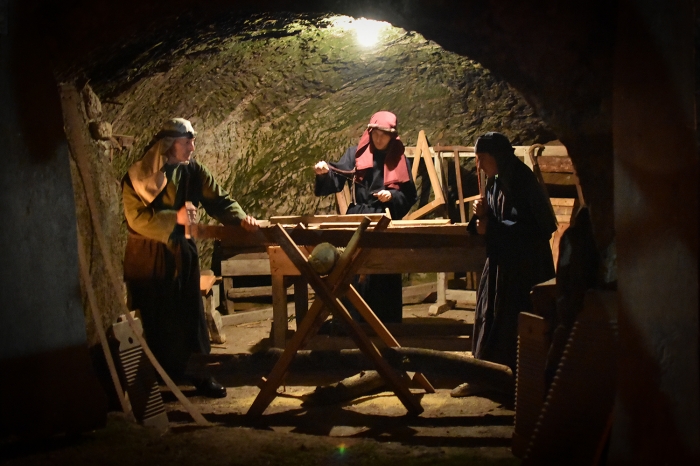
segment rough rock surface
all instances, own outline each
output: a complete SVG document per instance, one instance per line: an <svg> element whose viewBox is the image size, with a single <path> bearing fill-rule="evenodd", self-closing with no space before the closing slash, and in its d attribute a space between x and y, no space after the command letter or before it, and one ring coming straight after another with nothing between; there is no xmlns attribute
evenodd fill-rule
<svg viewBox="0 0 700 466"><path fill-rule="evenodd" d="M470 145L484 131L499 130L509 135L514 143L525 145L557 138L516 91L476 62L448 51L418 34L386 25L376 46L359 46L349 17L281 14L240 17L233 15L184 27L184 20L149 35L144 34L104 51L89 61L85 71L102 103L104 120L112 123L114 134L135 136L134 146L115 153L108 170L114 177L102 181L115 186L130 164L137 160L163 120L177 115L190 119L198 132L196 159L210 168L219 182L252 214L262 219L275 215L326 213L334 210L332 197L314 198L312 165L319 159L337 160L348 146L355 145L371 114L385 108L398 114L401 137L406 145L414 145L420 129L425 131L431 143ZM207 267L211 244L202 244L203 266ZM107 221L122 225L120 214Z"/></svg>

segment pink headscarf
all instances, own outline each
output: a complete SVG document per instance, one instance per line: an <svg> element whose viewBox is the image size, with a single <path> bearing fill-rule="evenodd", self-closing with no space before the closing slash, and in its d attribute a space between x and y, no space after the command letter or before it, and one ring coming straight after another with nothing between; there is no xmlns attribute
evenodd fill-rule
<svg viewBox="0 0 700 466"><path fill-rule="evenodd" d="M360 139L356 154L356 160L355 164L360 180L362 175L358 172L372 167L374 159L370 142L370 133L373 128L392 133L393 138L389 145L384 164L384 185L389 188L398 189L398 184L410 181L408 166L404 152L404 146L398 137L397 128L397 118L393 113L386 111L381 111L376 113L371 117L370 122Z"/></svg>

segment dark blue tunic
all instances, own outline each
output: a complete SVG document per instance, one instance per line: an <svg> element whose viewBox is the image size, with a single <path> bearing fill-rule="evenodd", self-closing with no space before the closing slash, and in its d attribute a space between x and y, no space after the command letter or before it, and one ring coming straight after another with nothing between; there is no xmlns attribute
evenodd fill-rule
<svg viewBox="0 0 700 466"><path fill-rule="evenodd" d="M515 371L517 355L517 329L519 313L531 311L532 307L529 294L533 286L553 278L555 273L551 249L549 243L552 232L556 230L556 222L548 199L531 170L513 155L506 167L499 167L499 175L489 179L486 189L486 198L490 211L486 235L487 257L478 289L473 341L473 355L477 358L508 365ZM475 230L475 216L470 224L470 229Z"/></svg>
<svg viewBox="0 0 700 466"><path fill-rule="evenodd" d="M389 189L384 186L384 161L386 152L374 150L373 168L365 170L360 174L362 180L355 183L355 202L349 206L347 214L382 213L388 208L393 219L401 219L406 215L417 199L416 187L412 179L399 185L399 189ZM375 274L366 276L362 282L356 277L353 284L359 293L382 322L401 322L402 318L401 274ZM331 171L325 175L316 176L315 195L321 196L340 192L347 183L352 184L352 178ZM357 150L357 146L348 148L339 162L329 164L337 168L348 171L355 169L355 155ZM385 189L391 192L392 198L388 203L381 202L372 194ZM361 320L354 308L346 303L355 320ZM408 167L409 178L412 172Z"/></svg>

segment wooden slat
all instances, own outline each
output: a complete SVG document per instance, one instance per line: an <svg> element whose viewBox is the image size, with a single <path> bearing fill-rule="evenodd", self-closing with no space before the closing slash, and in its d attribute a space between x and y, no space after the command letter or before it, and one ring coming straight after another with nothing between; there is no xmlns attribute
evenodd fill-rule
<svg viewBox="0 0 700 466"><path fill-rule="evenodd" d="M430 213L444 205L444 200L434 200L429 203L415 211L409 214L403 218L410 220L417 219Z"/></svg>

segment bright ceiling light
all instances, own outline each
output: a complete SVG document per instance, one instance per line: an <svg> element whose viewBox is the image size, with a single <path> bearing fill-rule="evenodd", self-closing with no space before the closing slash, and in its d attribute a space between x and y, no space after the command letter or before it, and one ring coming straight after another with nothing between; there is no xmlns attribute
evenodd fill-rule
<svg viewBox="0 0 700 466"><path fill-rule="evenodd" d="M388 23L379 21L369 20L362 17L351 22L350 26L355 32L359 44L364 47L370 47L374 45L379 41L379 37L381 33L388 25Z"/></svg>

